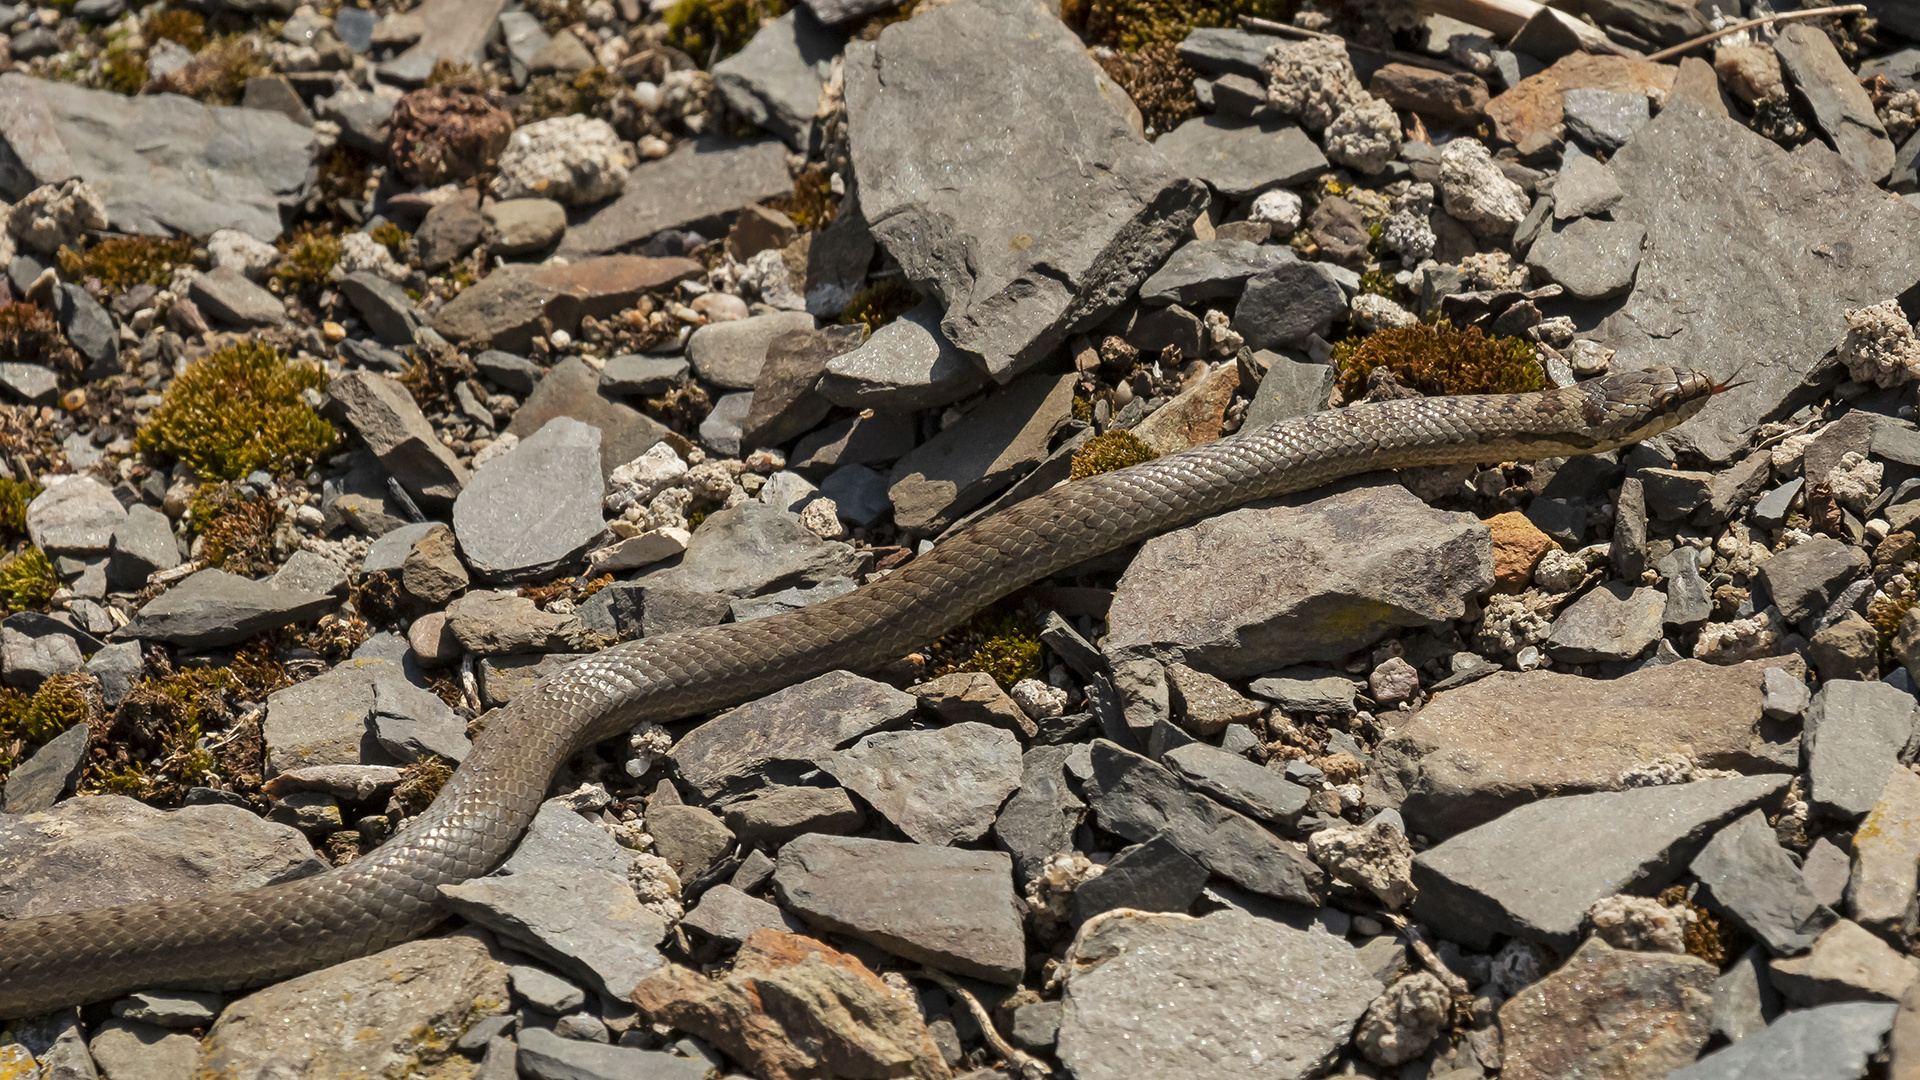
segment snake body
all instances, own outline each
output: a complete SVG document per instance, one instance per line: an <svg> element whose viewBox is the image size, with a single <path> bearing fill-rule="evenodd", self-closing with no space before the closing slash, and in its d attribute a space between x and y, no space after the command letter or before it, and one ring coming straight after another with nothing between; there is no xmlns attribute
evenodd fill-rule
<svg viewBox="0 0 1920 1080"><path fill-rule="evenodd" d="M1704 373L1664 370L1613 375L1566 388L1517 395L1408 399L1371 403L1280 422L1117 471L1064 484L967 527L922 557L840 598L777 616L631 641L583 658L530 689L490 722L434 803L381 847L357 861L305 879L234 893L0 921L0 1017L17 1017L148 988L230 989L270 982L371 953L417 937L446 916L436 905L437 887L488 873L506 857L535 814L554 773L569 755L644 721L660 722L733 705L835 669L868 670L944 633L984 606L1067 567L1249 501L1312 488L1349 474L1381 468L1523 460L1602 451L1662 432L1698 412L1716 389Z"/></svg>

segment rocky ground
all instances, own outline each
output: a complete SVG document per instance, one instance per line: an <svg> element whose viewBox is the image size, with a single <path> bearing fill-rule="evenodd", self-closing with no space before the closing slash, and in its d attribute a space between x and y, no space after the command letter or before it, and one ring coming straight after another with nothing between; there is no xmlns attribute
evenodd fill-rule
<svg viewBox="0 0 1920 1080"><path fill-rule="evenodd" d="M0 1024L3 1076L948 1077L1920 1077L1920 608L1920 337L1920 21L1909 4L1745 30L1672 58L1646 58L1767 6L1612 0L1487 30L1388 3L1032 7L1022 0L666 0L378 0L371 8L236 0L208 9L81 0L0 6L0 139L7 144L0 330L0 918L252 887L355 860L428 805L494 710L576 657L622 640L796 610L889 574L968 521L1064 481L1365 397L1524 390L1651 366L1701 367L1731 387L1673 433L1606 455L1381 474L1206 520L1042 582L878 672L834 672L720 714L643 727L568 761L526 839L498 873L446 889L441 934L245 995L156 991ZM1285 37L1237 29L1240 13L1285 20Z"/></svg>

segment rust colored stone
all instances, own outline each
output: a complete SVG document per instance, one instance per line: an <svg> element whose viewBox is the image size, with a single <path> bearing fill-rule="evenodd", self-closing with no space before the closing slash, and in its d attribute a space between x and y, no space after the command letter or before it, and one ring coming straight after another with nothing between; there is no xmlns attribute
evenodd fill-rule
<svg viewBox="0 0 1920 1080"><path fill-rule="evenodd" d="M1369 86L1370 92L1396 108L1427 116L1442 124L1470 127L1480 120L1489 101L1488 87L1480 77L1466 72L1446 73L1396 63L1386 65L1374 74Z"/></svg>
<svg viewBox="0 0 1920 1080"><path fill-rule="evenodd" d="M1492 539L1495 567L1496 590L1506 593L1519 593L1529 586L1534 569L1545 552L1556 546L1554 541L1538 528L1522 512L1510 511L1486 520Z"/></svg>
<svg viewBox="0 0 1920 1080"><path fill-rule="evenodd" d="M1656 1080L1695 1060L1711 1032L1712 986L1717 968L1693 956L1616 950L1591 937L1560 970L1521 991L1504 1005L1499 1014L1503 1049L1502 1080L1544 1080L1577 1076L1608 1077L1612 1080Z"/></svg>
<svg viewBox="0 0 1920 1080"><path fill-rule="evenodd" d="M1499 140L1516 145L1559 126L1563 120L1562 100L1565 90L1582 88L1653 95L1656 108L1664 104L1677 72L1677 67L1618 57L1573 52L1548 69L1526 79L1489 102L1485 110Z"/></svg>
<svg viewBox="0 0 1920 1080"><path fill-rule="evenodd" d="M702 272L701 264L691 259L616 255L585 259L571 265L531 266L516 264L503 267L455 297L435 316L433 328L454 342L477 345L490 342L491 347L515 352L524 349L541 330L541 319L549 321L548 329L577 330L583 317L606 318L634 304L642 293Z"/></svg>

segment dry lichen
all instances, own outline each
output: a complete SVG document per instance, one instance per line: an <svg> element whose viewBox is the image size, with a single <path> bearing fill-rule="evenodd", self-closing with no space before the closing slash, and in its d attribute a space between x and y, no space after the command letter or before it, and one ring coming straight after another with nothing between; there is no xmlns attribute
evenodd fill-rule
<svg viewBox="0 0 1920 1080"><path fill-rule="evenodd" d="M203 539L202 556L211 565L242 576L256 576L270 572L278 565L272 538L281 516L271 502L263 498L242 496L230 483L203 485L190 504L187 517L190 527Z"/></svg>
<svg viewBox="0 0 1920 1080"><path fill-rule="evenodd" d="M667 30L666 43L686 53L703 67L737 53L757 31L786 12L788 5L785 0L678 0L663 14Z"/></svg>
<svg viewBox="0 0 1920 1080"><path fill-rule="evenodd" d="M1193 29L1204 27L1237 27L1241 14L1284 22L1290 16L1290 0L1219 0L1215 2L1188 0L1067 0L1062 6L1062 18L1070 25L1082 26L1087 42L1133 49L1154 42L1178 43Z"/></svg>
<svg viewBox="0 0 1920 1080"><path fill-rule="evenodd" d="M1199 101L1193 85L1196 72L1179 56L1177 42L1156 40L1127 53L1109 53L1096 57L1106 74L1122 87L1141 112L1143 123L1154 132L1163 134L1200 113Z"/></svg>
<svg viewBox="0 0 1920 1080"><path fill-rule="evenodd" d="M238 105L243 98L248 78L270 74L272 68L270 62L248 37L234 36L206 45L187 65L157 80L157 90L181 94L212 105Z"/></svg>
<svg viewBox="0 0 1920 1080"><path fill-rule="evenodd" d="M1656 898L1668 907L1684 907L1691 915L1683 932L1684 945L1687 953L1718 967L1724 965L1727 956L1731 954L1735 931L1724 925L1705 908L1687 899L1687 888L1682 885L1673 885L1662 891Z"/></svg>
<svg viewBox="0 0 1920 1080"><path fill-rule="evenodd" d="M893 321L919 304L923 298L901 277L883 277L855 292L843 309L838 321L842 325L864 323L870 333Z"/></svg>
<svg viewBox="0 0 1920 1080"><path fill-rule="evenodd" d="M302 227L276 244L284 259L273 271L273 281L288 293L313 294L326 284L341 255L342 242L327 225Z"/></svg>
<svg viewBox="0 0 1920 1080"><path fill-rule="evenodd" d="M136 449L178 457L208 479L238 480L253 471L286 472L302 470L336 441L335 429L302 400L302 391L323 389L328 378L317 366L290 363L277 350L248 340L217 351L190 365L165 391L160 405L135 438Z"/></svg>
<svg viewBox="0 0 1920 1080"><path fill-rule="evenodd" d="M186 10L174 9L157 13L148 18L145 24L145 35L152 40L170 40L193 52L201 50L207 43L205 19L200 13Z"/></svg>
<svg viewBox="0 0 1920 1080"><path fill-rule="evenodd" d="M1488 338L1477 326L1459 330L1445 322L1381 330L1362 339L1343 341L1334 347L1333 362L1340 373L1338 387L1347 400L1356 400L1365 394L1372 371L1383 367L1391 371L1400 383L1426 394L1448 395L1527 392L1543 388L1547 384L1533 345L1519 338Z"/></svg>
<svg viewBox="0 0 1920 1080"><path fill-rule="evenodd" d="M1071 479L1079 479L1124 468L1156 458L1158 453L1130 431L1121 430L1094 436L1073 453L1071 461Z"/></svg>
<svg viewBox="0 0 1920 1080"><path fill-rule="evenodd" d="M174 266L191 264L194 244L189 237L174 238L137 236L104 239L80 251L63 245L57 255L60 271L66 279L74 281L96 278L108 293L120 294L142 283L162 288L170 282Z"/></svg>
<svg viewBox="0 0 1920 1080"><path fill-rule="evenodd" d="M452 775L452 768L437 757L424 757L402 767L401 779L392 796L393 806L401 811L402 816L411 816L427 809Z"/></svg>
<svg viewBox="0 0 1920 1080"><path fill-rule="evenodd" d="M0 361L34 364L49 367L64 373L77 373L82 365L81 357L66 340L55 316L31 303L11 303L0 307Z"/></svg>
<svg viewBox="0 0 1920 1080"><path fill-rule="evenodd" d="M45 610L61 583L52 563L38 547L30 546L0 563L0 596L6 611Z"/></svg>
<svg viewBox="0 0 1920 1080"><path fill-rule="evenodd" d="M818 231L826 228L836 217L840 199L832 193L832 174L828 166L816 164L801 171L795 178L792 194L767 201L767 205L788 215L798 229L805 231Z"/></svg>

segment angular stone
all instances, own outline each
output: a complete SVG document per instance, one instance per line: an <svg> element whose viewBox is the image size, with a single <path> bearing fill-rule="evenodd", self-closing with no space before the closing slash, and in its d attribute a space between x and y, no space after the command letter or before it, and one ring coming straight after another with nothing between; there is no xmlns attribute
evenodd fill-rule
<svg viewBox="0 0 1920 1080"><path fill-rule="evenodd" d="M706 418L701 421L698 432L702 445L722 457L739 457L741 453L741 427L751 409L752 392L722 395L714 404Z"/></svg>
<svg viewBox="0 0 1920 1080"><path fill-rule="evenodd" d="M1833 600L1866 566L1866 559L1857 549L1825 536L1818 537L1780 552L1759 565L1759 575L1774 603L1788 622L1808 624L1823 615Z"/></svg>
<svg viewBox="0 0 1920 1080"><path fill-rule="evenodd" d="M1240 382L1239 364L1223 363L1214 367L1199 380L1150 415L1133 430L1134 435L1159 454L1166 455L1216 440L1222 435L1226 413L1232 404Z"/></svg>
<svg viewBox="0 0 1920 1080"><path fill-rule="evenodd" d="M1291 249L1273 245L1261 245L1245 241L1216 239L1190 242L1175 250L1166 263L1145 280L1140 289L1140 300L1150 304L1176 303L1191 305L1207 300L1237 297L1249 277L1294 259Z"/></svg>
<svg viewBox="0 0 1920 1080"><path fill-rule="evenodd" d="M468 190L428 210L414 234L414 252L424 269L434 272L442 269L474 248L480 241L487 223L478 206L478 192Z"/></svg>
<svg viewBox="0 0 1920 1080"><path fill-rule="evenodd" d="M985 835L1002 803L1020 785L1020 745L1010 731L977 723L964 723L931 730L879 733L865 737L848 750L822 755L814 760L916 843L943 845L975 841Z"/></svg>
<svg viewBox="0 0 1920 1080"><path fill-rule="evenodd" d="M181 558L169 519L159 510L144 504L137 504L126 511L126 519L114 528L108 571L109 586L117 589L136 590L144 587L150 574L178 566Z"/></svg>
<svg viewBox="0 0 1920 1080"><path fill-rule="evenodd" d="M1233 329L1243 337L1249 348L1264 349L1302 345L1309 335L1329 333L1333 321L1347 315L1348 296L1327 267L1320 264L1295 261L1250 277L1234 314Z"/></svg>
<svg viewBox="0 0 1920 1080"><path fill-rule="evenodd" d="M1556 618L1547 646L1555 658L1572 664L1630 660L1638 657L1662 637L1666 597L1656 589L1649 587L1634 588L1623 582L1610 582L1583 595Z"/></svg>
<svg viewBox="0 0 1920 1080"><path fill-rule="evenodd" d="M27 533L34 545L49 553L99 552L107 550L116 531L126 520L127 512L108 486L90 476L74 476L52 484L30 501L26 508Z"/></svg>
<svg viewBox="0 0 1920 1080"><path fill-rule="evenodd" d="M1563 96L1563 115L1568 134L1597 151L1613 153L1649 121L1650 109L1646 95L1587 88L1568 89Z"/></svg>
<svg viewBox="0 0 1920 1080"><path fill-rule="evenodd" d="M1271 361L1253 394L1242 427L1245 432L1259 430L1279 421L1306 415L1326 409L1337 375L1331 365L1300 362L1269 352L1255 355Z"/></svg>
<svg viewBox="0 0 1920 1080"><path fill-rule="evenodd" d="M1242 757L1201 742L1192 742L1167 751L1160 762L1189 786L1259 820L1282 825L1292 825L1305 809L1310 791L1285 779L1280 772L1258 766Z"/></svg>
<svg viewBox="0 0 1920 1080"><path fill-rule="evenodd" d="M374 704L368 719L369 729L384 751L399 761L412 762L431 757L441 758L458 765L471 748L464 720L433 693L401 678L381 678L374 681Z"/></svg>
<svg viewBox="0 0 1920 1080"><path fill-rule="evenodd" d="M721 884L713 887L703 894L699 904L680 921L679 926L691 928L724 945L738 948L752 932L763 929L800 932L803 928L799 922L783 914L777 906L750 896L729 885Z"/></svg>
<svg viewBox="0 0 1920 1080"><path fill-rule="evenodd" d="M1350 716L1355 712L1356 685L1351 678L1325 668L1300 666L1283 669L1253 681L1249 686L1252 692L1277 704L1285 711Z"/></svg>
<svg viewBox="0 0 1920 1080"><path fill-rule="evenodd" d="M1776 955L1792 955L1805 951L1838 916L1814 897L1792 857L1780 845L1763 812L1755 811L1720 830L1689 866L1702 884L1706 903L1733 920Z"/></svg>
<svg viewBox="0 0 1920 1080"><path fill-rule="evenodd" d="M1853 837L1852 871L1847 887L1847 910L1856 923L1895 942L1909 944L1920 931L1920 909L1916 902L1916 864L1920 862L1920 778L1903 766L1892 767L1877 802Z"/></svg>
<svg viewBox="0 0 1920 1080"><path fill-rule="evenodd" d="M479 348L524 351L545 321L552 329L576 333L584 317L607 318L631 305L644 293L702 273L701 265L690 259L615 255L579 259L569 265L545 264L535 266L508 264L453 298L434 317L432 327L453 342ZM568 233L568 242L590 223Z"/></svg>
<svg viewBox="0 0 1920 1080"><path fill-rule="evenodd" d="M1395 485L1354 490L1298 506L1237 510L1147 541L1120 580L1109 616L1108 650L1171 659L1224 678L1244 677L1302 661L1337 658L1372 643L1394 627L1421 626L1461 616L1468 596L1485 593L1494 583L1491 544L1486 526L1469 514L1434 511L1405 488Z"/></svg>
<svg viewBox="0 0 1920 1080"><path fill-rule="evenodd" d="M790 12L761 27L741 51L713 66L713 86L739 117L783 139L795 151L806 152L823 86L817 65L830 61L841 50L839 36L825 28L812 12L803 8Z"/></svg>
<svg viewBox="0 0 1920 1080"><path fill-rule="evenodd" d="M1031 738L1038 735L1038 728L990 675L982 672L956 672L913 686L911 690L920 700L921 705L944 723L953 724L973 722L1006 729Z"/></svg>
<svg viewBox="0 0 1920 1080"><path fill-rule="evenodd" d="M1802 740L1804 761L1811 778L1811 801L1819 811L1853 821L1869 812L1880 799L1883 785L1915 731L1916 716L1913 695L1885 683L1837 680L1824 683L1808 708Z"/></svg>
<svg viewBox="0 0 1920 1080"><path fill-rule="evenodd" d="M49 368L33 364L0 362L0 387L20 402L37 405L51 404L59 395L58 378Z"/></svg>
<svg viewBox="0 0 1920 1080"><path fill-rule="evenodd" d="M562 1024L551 1030L531 1025L520 1029L516 1043L497 1036L492 1042L511 1051L500 1059L508 1062L501 1076L511 1075L516 1062L522 1076L592 1080L600 1078L644 1077L648 1080L700 1080L713 1074L712 1063L702 1056L684 1056L664 1050L647 1050L626 1046L617 1046L558 1034ZM479 1077L496 1057L490 1052L475 1076Z"/></svg>
<svg viewBox="0 0 1920 1080"><path fill-rule="evenodd" d="M1220 876L1254 892L1300 904L1317 905L1322 875L1301 853L1249 819L1184 786L1169 769L1105 740L1096 740L1092 753L1092 777L1085 782L1089 803L1102 829L1141 843L1163 833L1186 854Z"/></svg>
<svg viewBox="0 0 1920 1080"><path fill-rule="evenodd" d="M1790 25L1782 27L1773 44L1784 74L1810 108L1818 125L1833 143L1841 158L1868 182L1877 183L1889 177L1896 153L1866 91L1826 34L1815 27Z"/></svg>
<svg viewBox="0 0 1920 1080"><path fill-rule="evenodd" d="M907 960L1005 985L1017 984L1025 969L1024 935L1012 888L1010 859L1003 853L810 834L788 843L780 852L773 881L784 906L819 928L859 939Z"/></svg>
<svg viewBox="0 0 1920 1080"><path fill-rule="evenodd" d="M655 839L654 853L667 861L683 882L697 881L705 877L713 867L723 861L734 844L734 836L712 812L702 808L677 804L658 804L649 808L645 817L645 828Z"/></svg>
<svg viewBox="0 0 1920 1080"><path fill-rule="evenodd" d="M1163 135L1154 143L1176 170L1205 182L1230 199L1245 200L1273 187L1290 187L1327 169L1327 160L1315 141L1290 120L1269 116L1250 121L1215 113L1193 117Z"/></svg>
<svg viewBox="0 0 1920 1080"><path fill-rule="evenodd" d="M689 361L683 357L662 357L631 355L611 357L602 368L600 386L603 393L627 396L654 396L683 383L690 369Z"/></svg>
<svg viewBox="0 0 1920 1080"><path fill-rule="evenodd" d="M1263 66L1266 52L1272 42L1272 37L1243 30L1203 27L1190 30L1179 46L1179 55L1200 73L1212 77L1235 74L1253 78L1264 78Z"/></svg>
<svg viewBox="0 0 1920 1080"><path fill-rule="evenodd" d="M406 389L393 377L365 371L348 371L334 378L327 388L338 414L356 431L392 477L402 485L424 512L437 513L449 510L468 478L468 472L442 443Z"/></svg>
<svg viewBox="0 0 1920 1080"><path fill-rule="evenodd" d="M1565 92L1572 89L1593 89L1665 97L1672 86L1676 71L1675 66L1649 63L1616 56L1575 52L1559 59L1550 67L1523 80L1489 102L1486 111L1500 141L1518 145L1564 123L1563 100Z"/></svg>
<svg viewBox="0 0 1920 1080"><path fill-rule="evenodd" d="M355 308L380 343L397 347L411 346L425 321L402 286L372 272L363 270L347 275L340 283L340 291Z"/></svg>
<svg viewBox="0 0 1920 1080"><path fill-rule="evenodd" d="M401 586L407 594L432 607L439 608L469 585L469 575L460 559L453 530L436 522L426 534L413 542L401 565ZM318 591L332 591L331 583L327 589Z"/></svg>
<svg viewBox="0 0 1920 1080"><path fill-rule="evenodd" d="M230 267L223 267L195 277L189 289L189 296L215 323L245 329L281 325L287 321L284 305L279 297L254 283L239 271Z"/></svg>
<svg viewBox="0 0 1920 1080"><path fill-rule="evenodd" d="M1573 298L1584 300L1601 300L1625 293L1632 285L1646 235L1645 227L1633 221L1606 221L1582 217L1562 227L1543 232L1530 247L1526 264L1552 282L1562 285Z"/></svg>
<svg viewBox="0 0 1920 1080"><path fill-rule="evenodd" d="M505 0L427 0L407 15L416 19L422 30L416 42L394 58L378 65L378 71L387 81L411 87L425 83L437 63L443 60L457 64L485 62L485 45L494 33Z"/></svg>
<svg viewBox="0 0 1920 1080"><path fill-rule="evenodd" d="M786 148L777 137L739 142L711 135L681 142L668 157L642 163L630 170L623 194L568 230L557 253L569 260L619 250L667 229L706 228L739 208L792 192L792 182L786 167ZM715 227L709 235L718 237L722 230Z"/></svg>
<svg viewBox="0 0 1920 1080"><path fill-rule="evenodd" d="M847 835L856 832L865 824L866 817L843 788L832 788L779 786L730 804L725 815L726 826L742 843L775 848L796 837L809 833Z"/></svg>
<svg viewBox="0 0 1920 1080"><path fill-rule="evenodd" d="M8 815L23 815L50 809L78 777L85 762L89 739L88 725L81 723L52 739L14 766L4 781L4 802L0 807Z"/></svg>
<svg viewBox="0 0 1920 1080"><path fill-rule="evenodd" d="M34 79L17 72L0 78L0 135L18 162L1 187L6 198L19 199L36 187L78 176L102 194L112 231L131 234L204 236L226 227L270 243L282 235L281 211L301 197L311 164L312 131L275 112L233 107L209 107L175 96L127 96L51 80Z"/></svg>
<svg viewBox="0 0 1920 1080"><path fill-rule="evenodd" d="M940 325L944 310L936 299L928 299L876 330L865 344L830 361L818 385L819 392L833 404L851 408L874 409L883 416L943 406L971 394L988 380L977 364L948 340Z"/></svg>
<svg viewBox="0 0 1920 1080"><path fill-rule="evenodd" d="M1078 1080L1123 1080L1149 1076L1204 1080L1292 1080L1318 1075L1348 1041L1355 1024L1382 986L1360 966L1355 949L1330 935L1302 930L1235 910L1223 910L1195 920L1173 915L1108 920L1082 944L1083 963L1068 973L1058 1040L1059 1056ZM1142 1002L1156 1002L1154 1023L1141 1024ZM1280 992L1281 987L1302 988L1304 992Z"/></svg>
<svg viewBox="0 0 1920 1080"><path fill-rule="evenodd" d="M290 827L269 823L247 809L224 805L194 806L163 812L122 796L102 795L68 800L42 813L0 817L0 918L13 919L95 907L177 899L257 887L307 877L326 868L303 836Z"/></svg>
<svg viewBox="0 0 1920 1080"><path fill-rule="evenodd" d="M1120 907L1144 911L1186 913L1202 892L1209 874L1207 869L1179 850L1170 838L1160 836L1118 852L1100 876L1082 883L1074 892L1074 920L1081 923L1103 912Z"/></svg>
<svg viewBox="0 0 1920 1080"><path fill-rule="evenodd" d="M1030 749L1022 757L1022 772L1019 789L1003 805L994 826L995 839L1014 859L1017 880L1023 884L1038 876L1049 856L1072 849L1073 832L1085 818L1086 805L1067 784L1064 767L1074 748L1066 746L1041 746Z"/></svg>
<svg viewBox="0 0 1920 1080"><path fill-rule="evenodd" d="M606 527L600 503L606 490L600 474L601 431L571 418L559 416L477 471L452 508L454 526L467 562L481 579L498 584L543 579L578 560Z"/></svg>
<svg viewBox="0 0 1920 1080"><path fill-rule="evenodd" d="M1771 966L1771 982L1791 1004L1806 1007L1846 1001L1875 1001L1898 1002L1920 976L1920 965L1852 921L1841 918L1821 935L1807 954L1789 959L1776 959Z"/></svg>
<svg viewBox="0 0 1920 1080"><path fill-rule="evenodd" d="M782 311L726 322L710 323L697 328L687 341L687 356L697 374L704 380L729 389L748 389L755 386L769 346L774 338L791 331L814 331L814 318L805 312Z"/></svg>
<svg viewBox="0 0 1920 1080"><path fill-rule="evenodd" d="M866 557L843 542L823 540L800 525L797 515L754 501L711 513L701 525L678 566L649 575L645 580L649 585L666 585L685 590L741 596L750 596L795 585L814 585L832 578L860 573Z"/></svg>
<svg viewBox="0 0 1920 1080"><path fill-rule="evenodd" d="M376 684L389 680L405 682L401 668L382 659L347 660L324 674L269 694L264 728L269 776L302 768L325 765L394 765L400 760L389 755L367 725L376 703Z"/></svg>
<svg viewBox="0 0 1920 1080"><path fill-rule="evenodd" d="M1667 1080L1856 1080L1866 1074L1869 1059L1878 1053L1897 1008L1883 1003L1851 1002L1789 1012L1767 1027L1668 1075ZM1889 1076L1906 1080L1897 1063Z"/></svg>
<svg viewBox="0 0 1920 1080"><path fill-rule="evenodd" d="M499 201L488 207L483 214L485 225L483 236L490 252L510 257L536 256L552 247L566 230L566 210L560 203L548 198L518 198Z"/></svg>
<svg viewBox="0 0 1920 1080"><path fill-rule="evenodd" d="M1624 198L1624 190L1609 168L1585 153L1571 153L1556 177L1553 189L1553 215L1556 221L1588 216L1608 212Z"/></svg>
<svg viewBox="0 0 1920 1080"><path fill-rule="evenodd" d="M484 656L521 652L535 652L578 647L580 623L576 616L540 610L531 598L508 592L473 590L450 603L445 612L447 629L463 650Z"/></svg>
<svg viewBox="0 0 1920 1080"><path fill-rule="evenodd" d="M140 608L131 623L114 633L115 640L135 639L161 641L194 648L203 648L240 642L260 632L316 619L334 608L335 600L332 596L278 588L212 568L195 572Z"/></svg>
<svg viewBox="0 0 1920 1080"><path fill-rule="evenodd" d="M557 417L569 417L600 430L600 469L604 479L620 466L634 460L668 434L666 426L623 404L607 400L600 392L599 375L578 357L569 357L550 369L515 415L505 432L525 440Z"/></svg>
<svg viewBox="0 0 1920 1080"><path fill-rule="evenodd" d="M778 446L817 426L831 411L831 402L813 390L831 360L858 347L867 335L863 324L788 332L771 340L755 384L751 408L742 426L742 443L747 447Z"/></svg>
<svg viewBox="0 0 1920 1080"><path fill-rule="evenodd" d="M1050 355L1074 332L1110 315L1187 230L1206 200L1203 186L1178 174L1109 101L1098 70L1079 39L1058 20L1018 0L959 0L920 19L894 25L878 42L848 45L845 76L851 156L862 183L859 202L875 238L900 264L909 280L938 297L947 309L941 328L955 345L982 358L988 371L1002 380ZM1101 163L1062 189L1051 164L1065 159ZM1001 114L1009 121L985 132L970 118ZM928 183L929 176L968 175L966 184Z"/></svg>
<svg viewBox="0 0 1920 1080"><path fill-rule="evenodd" d="M1713 966L1693 956L1617 950L1596 937L1588 939L1561 968L1517 993L1499 1009L1503 1079L1550 1080L1573 1076L1603 1076L1625 1080L1659 1080L1695 1060L1710 1035L1711 985L1717 973Z"/></svg>
<svg viewBox="0 0 1920 1080"><path fill-rule="evenodd" d="M1665 366L1703 368L1716 380L1731 379L1738 368L1745 383L1715 396L1700 415L1668 436L1675 449L1723 462L1745 451L1754 427L1788 403L1809 371L1846 333L1844 311L1906 290L1920 275L1920 217L1895 211L1891 195L1868 183L1816 140L1789 152L1731 119L1710 117L1697 109L1669 107L1638 133L1609 164L1626 193L1612 215L1646 225L1647 237L1633 293L1603 325L1603 344L1618 350L1611 364L1616 371ZM1697 346L1734 333L1750 344L1743 358ZM1810 260L1803 253L1830 245L1833 256Z"/></svg>
<svg viewBox="0 0 1920 1080"><path fill-rule="evenodd" d="M1414 880L1419 892L1411 910L1440 936L1473 949L1486 949L1494 937L1504 934L1566 950L1578 940L1584 913L1595 901L1627 891L1649 895L1677 877L1715 829L1786 787L1786 777L1711 778L1691 783L1544 800L1514 810L1492 822L1460 834L1418 855L1414 863ZM1635 823L1631 830L1615 827L1623 820Z"/></svg>
<svg viewBox="0 0 1920 1080"><path fill-rule="evenodd" d="M916 699L891 687L838 670L777 692L718 716L681 737L669 753L680 778L709 800L744 794L766 784L765 770L776 761L807 761L850 745L865 735L902 726L915 712Z"/></svg>
<svg viewBox="0 0 1920 1080"><path fill-rule="evenodd" d="M895 509L895 521L899 528L933 534L1036 466L1047 454L1051 438L1068 419L1076 375L1035 372L1018 379L983 402L975 410L902 458L893 469L889 494Z"/></svg>

